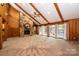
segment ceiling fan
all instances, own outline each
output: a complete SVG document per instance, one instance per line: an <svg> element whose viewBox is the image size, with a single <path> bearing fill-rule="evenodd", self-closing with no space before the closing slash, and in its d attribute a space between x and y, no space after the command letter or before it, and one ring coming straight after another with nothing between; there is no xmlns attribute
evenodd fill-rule
<svg viewBox="0 0 79 59"><path fill-rule="evenodd" d="M34 15L35 18L40 17L40 14L35 12L34 13L33 11Z"/></svg>

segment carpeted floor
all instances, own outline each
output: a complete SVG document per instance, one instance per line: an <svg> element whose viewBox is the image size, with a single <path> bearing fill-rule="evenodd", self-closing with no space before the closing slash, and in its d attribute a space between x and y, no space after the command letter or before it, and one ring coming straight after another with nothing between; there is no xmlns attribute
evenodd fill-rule
<svg viewBox="0 0 79 59"><path fill-rule="evenodd" d="M3 56L61 56L65 55L70 56L68 55L73 56L78 56L79 54L79 43L77 42L73 42L60 39L55 39L51 37L42 36L38 35L34 35L32 36L18 37L8 38L7 41L5 41L3 45L3 49L1 50L0 51L0 55Z"/></svg>

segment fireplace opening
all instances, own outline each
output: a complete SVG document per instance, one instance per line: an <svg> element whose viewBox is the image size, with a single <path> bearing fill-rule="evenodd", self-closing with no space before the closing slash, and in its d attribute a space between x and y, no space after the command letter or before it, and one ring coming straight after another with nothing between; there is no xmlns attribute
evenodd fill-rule
<svg viewBox="0 0 79 59"><path fill-rule="evenodd" d="M24 31L25 36L26 34L30 34L30 29L26 27L25 26Z"/></svg>
<svg viewBox="0 0 79 59"><path fill-rule="evenodd" d="M30 26L27 24L25 24L24 27L24 35L30 34Z"/></svg>

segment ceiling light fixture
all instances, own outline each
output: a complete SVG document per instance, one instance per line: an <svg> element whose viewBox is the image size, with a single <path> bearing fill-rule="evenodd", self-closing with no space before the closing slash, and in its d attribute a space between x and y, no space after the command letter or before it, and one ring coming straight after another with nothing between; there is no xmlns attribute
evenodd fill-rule
<svg viewBox="0 0 79 59"><path fill-rule="evenodd" d="M34 17L40 17L40 14L39 14L35 12L34 13Z"/></svg>

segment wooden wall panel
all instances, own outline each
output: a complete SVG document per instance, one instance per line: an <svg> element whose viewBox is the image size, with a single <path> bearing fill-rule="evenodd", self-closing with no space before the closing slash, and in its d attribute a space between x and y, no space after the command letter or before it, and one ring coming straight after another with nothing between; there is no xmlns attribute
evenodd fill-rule
<svg viewBox="0 0 79 59"><path fill-rule="evenodd" d="M69 34L68 38L69 36L69 40L72 40L70 41L75 40L79 40L79 19L73 19L75 20L70 20L68 23L68 25L69 29L68 27L69 33L67 34Z"/></svg>
<svg viewBox="0 0 79 59"><path fill-rule="evenodd" d="M9 10L8 23L8 34L7 32L8 36L9 37L13 37L20 36L20 30L19 17L19 12L17 11L12 7L10 7Z"/></svg>
<svg viewBox="0 0 79 59"><path fill-rule="evenodd" d="M7 12L7 6L9 5L5 4L2 6L0 4L0 50L2 47L2 45L5 39L6 40L7 39L6 36L7 35L5 31L6 30L6 25L7 15L6 16ZM3 24L4 24L5 29L4 31L2 31L4 28L3 29ZM3 23L3 22L4 20L6 22Z"/></svg>
<svg viewBox="0 0 79 59"><path fill-rule="evenodd" d="M8 20L7 22L8 19L7 17L8 15L8 11L9 5L7 3L5 7L4 10L5 8L3 19L5 22L3 23L4 25L4 29L3 27L4 31L1 33L3 34L2 37L5 42L7 39L7 29L8 29L7 24Z"/></svg>
<svg viewBox="0 0 79 59"><path fill-rule="evenodd" d="M76 25L77 29L77 33L76 31L77 39L78 41L79 39L79 20L76 21L77 27Z"/></svg>
<svg viewBox="0 0 79 59"><path fill-rule="evenodd" d="M0 16L0 49L2 49L2 18Z"/></svg>

